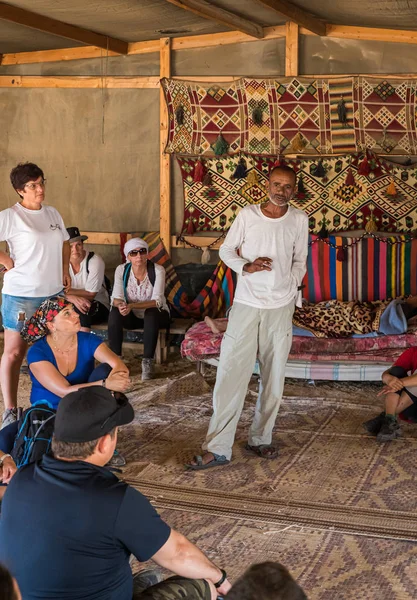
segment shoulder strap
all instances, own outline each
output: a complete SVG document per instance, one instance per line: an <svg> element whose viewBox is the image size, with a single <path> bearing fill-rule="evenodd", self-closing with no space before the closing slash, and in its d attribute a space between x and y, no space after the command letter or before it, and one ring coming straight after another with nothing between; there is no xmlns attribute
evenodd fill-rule
<svg viewBox="0 0 417 600"><path fill-rule="evenodd" d="M155 271L155 265L152 261L148 260L147 263L147 272L149 280L152 286L156 285L155 284L156 275Z"/></svg>
<svg viewBox="0 0 417 600"><path fill-rule="evenodd" d="M88 275L89 273L89 263L91 259L94 255L94 252L92 251L91 250L88 254L86 262L86 269Z"/></svg>
<svg viewBox="0 0 417 600"><path fill-rule="evenodd" d="M131 262L127 262L124 266L123 275L123 286L125 299L127 302L127 286L131 270L132 265Z"/></svg>

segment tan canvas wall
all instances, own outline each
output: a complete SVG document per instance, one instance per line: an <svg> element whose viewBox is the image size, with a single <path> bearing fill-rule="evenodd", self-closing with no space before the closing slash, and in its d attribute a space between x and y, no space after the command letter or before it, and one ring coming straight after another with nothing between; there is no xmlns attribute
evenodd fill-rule
<svg viewBox="0 0 417 600"><path fill-rule="evenodd" d="M416 45L411 45L369 41L346 40L331 38L321 38L314 36L300 36L300 73L327 74L369 74L376 73L386 74L417 73L416 54Z"/></svg>

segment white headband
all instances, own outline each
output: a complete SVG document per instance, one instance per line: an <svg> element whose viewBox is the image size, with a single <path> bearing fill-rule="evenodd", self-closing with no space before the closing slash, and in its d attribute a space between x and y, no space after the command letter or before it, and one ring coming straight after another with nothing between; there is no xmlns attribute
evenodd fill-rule
<svg viewBox="0 0 417 600"><path fill-rule="evenodd" d="M149 249L149 247L146 241L140 238L134 238L130 239L125 243L123 251L125 255L127 260L129 261L128 254L133 250L142 248L146 248L147 252Z"/></svg>

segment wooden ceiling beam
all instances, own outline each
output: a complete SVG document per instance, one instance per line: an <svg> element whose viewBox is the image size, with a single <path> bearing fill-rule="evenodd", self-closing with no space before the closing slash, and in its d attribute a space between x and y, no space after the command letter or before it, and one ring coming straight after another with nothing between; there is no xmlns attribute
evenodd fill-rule
<svg viewBox="0 0 417 600"><path fill-rule="evenodd" d="M131 77L125 76L108 76L104 79L99 76L25 76L14 76L8 75L6 76L0 76L0 88L61 88L100 89L104 88L109 89L157 89L160 85L160 78L153 76L136 76Z"/></svg>
<svg viewBox="0 0 417 600"><path fill-rule="evenodd" d="M377 41L413 44L417 44L417 31L409 30L401 30L363 27L336 25L327 24L327 36L335 38L346 39Z"/></svg>
<svg viewBox="0 0 417 600"><path fill-rule="evenodd" d="M39 51L12 53L3 54L1 66L39 63L67 61L91 58L101 58L103 55L103 49L95 46L84 46L80 47ZM119 56L119 53L109 51L107 56Z"/></svg>
<svg viewBox="0 0 417 600"><path fill-rule="evenodd" d="M13 53L6 53L2 55L1 66L49 62L54 62L98 58L102 57L102 49L95 46L79 47L40 51ZM384 29L327 24L327 37L333 38L378 41L394 43L417 44L417 31ZM171 49L175 51L186 49L204 48L257 41L253 37L238 31L172 38ZM159 52L160 40L141 41L129 44L128 55L154 53ZM286 25L264 28L264 40L284 38L286 34ZM300 35L317 35L302 26L299 30ZM116 56L120 53L109 50L109 56Z"/></svg>
<svg viewBox="0 0 417 600"><path fill-rule="evenodd" d="M1 66L49 62L54 62L98 58L102 57L102 49L92 46L85 46L73 48L3 54ZM238 31L213 34L207 34L172 38L171 49L176 51L185 49L204 48L256 41L253 37ZM159 52L160 44L159 40L154 40L129 43L128 55L146 54ZM277 39L285 37L286 26L275 26L264 28L264 40ZM118 56L116 52L109 51L109 56Z"/></svg>
<svg viewBox="0 0 417 600"><path fill-rule="evenodd" d="M0 2L0 20L3 20L34 29L56 36L62 37L88 45L94 46L121 54L128 54L128 43L124 41L104 35L72 25L16 7Z"/></svg>
<svg viewBox="0 0 417 600"><path fill-rule="evenodd" d="M262 39L264 36L263 27L247 19L216 6L205 0L165 0L168 2L182 9L190 11L199 16L214 21L219 24L227 27L233 30L237 30L255 38Z"/></svg>
<svg viewBox="0 0 417 600"><path fill-rule="evenodd" d="M302 27L320 36L326 36L326 24L313 15L309 14L309 13L285 0L256 0L261 4L273 10Z"/></svg>

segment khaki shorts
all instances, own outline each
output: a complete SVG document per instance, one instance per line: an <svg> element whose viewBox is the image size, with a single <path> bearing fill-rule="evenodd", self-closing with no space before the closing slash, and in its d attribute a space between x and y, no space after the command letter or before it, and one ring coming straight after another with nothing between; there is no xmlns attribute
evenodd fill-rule
<svg viewBox="0 0 417 600"><path fill-rule="evenodd" d="M186 599L193 600L211 600L211 594L209 584L204 580L195 580L174 576L148 588L134 598L134 600L182 600Z"/></svg>

